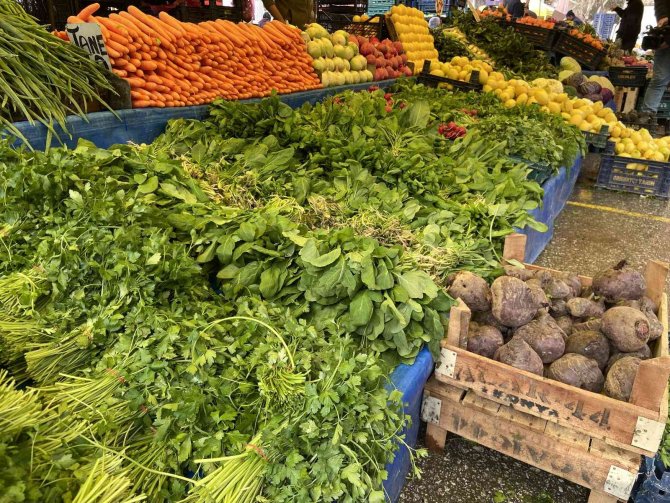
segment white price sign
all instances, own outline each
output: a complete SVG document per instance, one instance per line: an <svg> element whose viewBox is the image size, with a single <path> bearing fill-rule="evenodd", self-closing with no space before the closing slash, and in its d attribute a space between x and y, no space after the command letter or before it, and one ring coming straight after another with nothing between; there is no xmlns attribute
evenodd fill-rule
<svg viewBox="0 0 670 503"><path fill-rule="evenodd" d="M104 65L109 70L113 70L105 45L100 26L96 23L76 23L76 24L66 24L66 32L71 42L89 53L91 59Z"/></svg>

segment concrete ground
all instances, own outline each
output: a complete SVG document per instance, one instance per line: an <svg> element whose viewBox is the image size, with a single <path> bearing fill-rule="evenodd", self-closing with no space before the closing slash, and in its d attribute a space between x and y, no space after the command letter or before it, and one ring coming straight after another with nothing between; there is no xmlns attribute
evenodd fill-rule
<svg viewBox="0 0 670 503"><path fill-rule="evenodd" d="M571 199L557 220L552 241L537 261L538 265L575 272L590 276L625 259L634 267L643 269L648 260L657 259L670 262L670 202L658 199L641 198L635 195L593 189L593 171L587 163ZM432 454L419 462L424 474L422 479L408 481L398 503L585 503L588 498L588 490L458 437L449 436L444 454Z"/></svg>

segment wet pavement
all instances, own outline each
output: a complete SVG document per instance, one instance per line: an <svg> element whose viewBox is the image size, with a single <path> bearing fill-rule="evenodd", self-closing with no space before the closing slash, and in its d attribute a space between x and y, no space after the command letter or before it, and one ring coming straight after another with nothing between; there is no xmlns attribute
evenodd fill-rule
<svg viewBox="0 0 670 503"><path fill-rule="evenodd" d="M656 259L670 262L670 202L592 188L592 178L586 173L580 179L569 203L556 221L553 239L537 261L538 265L564 270L571 270L580 274L590 276L625 259L633 266L642 270L649 259ZM431 453L419 463L424 473L422 480L409 480L399 499L400 503L585 503L588 498L588 490L461 438L449 435L444 453Z"/></svg>
<svg viewBox="0 0 670 503"><path fill-rule="evenodd" d="M450 434L447 440L444 453L431 453L419 463L423 471L423 478L419 480L410 480L404 488L398 503L575 503L587 502L588 490L477 444Z"/></svg>

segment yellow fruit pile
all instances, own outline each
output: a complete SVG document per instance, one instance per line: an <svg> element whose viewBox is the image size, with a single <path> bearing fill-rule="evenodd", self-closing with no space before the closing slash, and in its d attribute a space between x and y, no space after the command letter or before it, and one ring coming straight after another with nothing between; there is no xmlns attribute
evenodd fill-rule
<svg viewBox="0 0 670 503"><path fill-rule="evenodd" d="M626 157L667 162L670 158L670 136L658 139L653 138L647 129L636 131L626 126L618 120L614 112L599 101L593 102L585 98L572 98L562 91L561 83L552 79L538 79L530 83L520 79L505 80L504 74L493 70L488 63L463 57L453 57L450 63L442 63L435 61L431 62L431 74L465 82L469 81L471 71L476 68L480 73L479 81L483 86L483 92L493 92L503 101L504 105L509 108L519 105L537 104L547 113L559 114L568 122L585 132L598 133L604 125L609 126L610 138L615 144L616 154Z"/></svg>
<svg viewBox="0 0 670 503"><path fill-rule="evenodd" d="M492 61L487 53L476 45L469 43L466 36L460 29L455 27L445 28L442 32L447 36L453 38L459 41L465 45L470 53L478 60L483 60L492 63Z"/></svg>
<svg viewBox="0 0 670 503"><path fill-rule="evenodd" d="M667 161L670 156L670 137L666 137L657 139L652 138L648 130L642 129L635 131L626 127L621 123L614 125L611 129L611 140L615 142L615 151L618 156L625 157L658 161Z"/></svg>
<svg viewBox="0 0 670 503"><path fill-rule="evenodd" d="M488 81L489 75L493 70L492 66L488 63L480 60L470 60L463 56L454 56L450 62L442 63L436 60L431 61L430 74L441 77L445 77L454 80L469 82L473 70L479 70L479 83L482 84Z"/></svg>
<svg viewBox="0 0 670 503"><path fill-rule="evenodd" d="M399 40L402 44L409 61L415 62L415 73L420 73L424 60L438 60L438 53L434 45L434 39L429 30L428 24L420 10L400 4L391 8L391 19Z"/></svg>

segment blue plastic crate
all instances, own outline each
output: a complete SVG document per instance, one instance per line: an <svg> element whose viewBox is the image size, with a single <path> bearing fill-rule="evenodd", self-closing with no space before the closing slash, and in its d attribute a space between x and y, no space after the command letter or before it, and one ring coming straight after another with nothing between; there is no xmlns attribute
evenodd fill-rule
<svg viewBox="0 0 670 503"><path fill-rule="evenodd" d="M415 7L419 10L425 14L431 13L435 13L436 10L435 5L435 1L433 0L418 0L416 3Z"/></svg>
<svg viewBox="0 0 670 503"><path fill-rule="evenodd" d="M598 133L594 133L586 131L584 132L585 140L587 145L599 148L606 148L609 137L609 126L603 125Z"/></svg>
<svg viewBox="0 0 670 503"><path fill-rule="evenodd" d="M368 5L368 9L367 14L371 16L376 15L382 15L388 12L395 4L395 0L369 0Z"/></svg>
<svg viewBox="0 0 670 503"><path fill-rule="evenodd" d="M596 184L597 187L658 197L666 199L670 199L670 163L616 156L606 154L601 157L600 168Z"/></svg>
<svg viewBox="0 0 670 503"><path fill-rule="evenodd" d="M658 455L654 458L643 457L643 460L640 479L639 479L633 494L632 499L634 503L670 503L670 473L665 468Z"/></svg>

